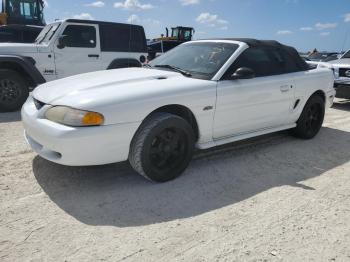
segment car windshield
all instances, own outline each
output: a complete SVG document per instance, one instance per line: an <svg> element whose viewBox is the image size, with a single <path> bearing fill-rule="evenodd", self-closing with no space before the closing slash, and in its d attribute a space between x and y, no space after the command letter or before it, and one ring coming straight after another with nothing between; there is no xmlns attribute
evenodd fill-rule
<svg viewBox="0 0 350 262"><path fill-rule="evenodd" d="M181 45L158 57L149 64L153 67L166 68L166 70L171 70L171 67L188 72L187 76L204 79L211 79L238 48L238 45L229 43L201 42L194 42Z"/></svg>
<svg viewBox="0 0 350 262"><path fill-rule="evenodd" d="M348 52L344 54L342 58L350 58L350 50L348 51L346 51Z"/></svg>
<svg viewBox="0 0 350 262"><path fill-rule="evenodd" d="M62 23L53 23L55 24L50 24L45 27L41 32L36 39L35 43L39 44L44 43L42 44L47 44L52 38L58 29L61 24Z"/></svg>
<svg viewBox="0 0 350 262"><path fill-rule="evenodd" d="M327 58L329 54L325 53L313 53L315 54L311 54L308 58L314 60L321 60Z"/></svg>
<svg viewBox="0 0 350 262"><path fill-rule="evenodd" d="M331 61L339 59L338 58L338 54L333 54L329 56L325 59L324 58L324 62L328 62Z"/></svg>
<svg viewBox="0 0 350 262"><path fill-rule="evenodd" d="M321 61L325 62L326 61L336 60L338 58L338 54L336 53L315 53L310 55L309 54L308 58L313 61Z"/></svg>

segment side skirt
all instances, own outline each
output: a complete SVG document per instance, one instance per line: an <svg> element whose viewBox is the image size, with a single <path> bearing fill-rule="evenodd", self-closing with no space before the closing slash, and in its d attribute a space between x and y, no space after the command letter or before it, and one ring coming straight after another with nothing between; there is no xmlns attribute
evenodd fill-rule
<svg viewBox="0 0 350 262"><path fill-rule="evenodd" d="M245 133L222 138L218 139L213 139L215 140L205 143L198 144L195 146L199 149L206 149L217 146L230 143L235 142L246 139L263 135L280 131L290 129L296 127L296 123L293 124L280 126L272 128L261 129L253 132Z"/></svg>

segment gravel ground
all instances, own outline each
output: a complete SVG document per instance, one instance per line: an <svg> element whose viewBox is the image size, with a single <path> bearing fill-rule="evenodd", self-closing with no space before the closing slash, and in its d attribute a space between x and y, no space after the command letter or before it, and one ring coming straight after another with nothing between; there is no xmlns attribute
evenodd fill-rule
<svg viewBox="0 0 350 262"><path fill-rule="evenodd" d="M134 173L127 163L96 167L71 168L51 163L35 155L25 143L19 113L0 114L0 261L294 261L350 261L350 102L339 101L327 113L325 123L320 133L313 141L303 141L291 137L285 132L265 136L199 153L183 176L176 180L165 184L152 184Z"/></svg>

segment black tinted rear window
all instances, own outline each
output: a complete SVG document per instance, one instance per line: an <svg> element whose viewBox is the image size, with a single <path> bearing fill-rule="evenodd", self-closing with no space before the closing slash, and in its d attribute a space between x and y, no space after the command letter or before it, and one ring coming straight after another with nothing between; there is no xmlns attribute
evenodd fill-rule
<svg viewBox="0 0 350 262"><path fill-rule="evenodd" d="M255 73L256 77L260 77L276 75L296 72L301 71L309 69L301 63L303 62L306 65L295 51L289 48L254 47L250 47L243 52L231 66L224 75L223 79L230 79L230 77L238 68L245 67L252 69Z"/></svg>
<svg viewBox="0 0 350 262"><path fill-rule="evenodd" d="M273 59L278 65L281 71L281 73L291 73L300 71L298 65L293 57L287 52L283 49L276 49L274 50L270 50L271 55Z"/></svg>
<svg viewBox="0 0 350 262"><path fill-rule="evenodd" d="M108 52L147 52L146 41L144 31L142 27L124 24L101 24L100 27L101 47L101 51Z"/></svg>
<svg viewBox="0 0 350 262"><path fill-rule="evenodd" d="M130 48L130 52L147 52L146 40L144 30L142 27L132 27L131 33Z"/></svg>
<svg viewBox="0 0 350 262"><path fill-rule="evenodd" d="M272 58L267 49L259 48L254 48L254 47L246 50L241 54L233 64L229 70L228 75L232 75L238 68L245 67L252 69L255 73L257 77L267 76L281 74L283 70L279 66L277 60Z"/></svg>

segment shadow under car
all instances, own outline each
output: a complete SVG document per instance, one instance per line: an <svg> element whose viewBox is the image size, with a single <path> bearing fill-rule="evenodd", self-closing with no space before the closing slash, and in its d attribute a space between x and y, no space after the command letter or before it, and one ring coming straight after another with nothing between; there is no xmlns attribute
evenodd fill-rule
<svg viewBox="0 0 350 262"><path fill-rule="evenodd" d="M300 182L319 176L331 169L350 161L350 133L326 127L321 129L319 135L312 140L301 140L282 134L266 136L255 139L253 143L245 142L243 144L237 143L199 153L182 176L171 182L160 184L151 183L135 173L127 163L122 163L103 166L87 167L68 167L52 163L37 156L33 161L33 169L35 177L42 188L53 202L66 212L81 222L91 225L108 225L120 227L126 227L146 225L196 216L214 210L242 201L272 188L287 185L301 188L301 190L318 190L300 184Z"/></svg>

